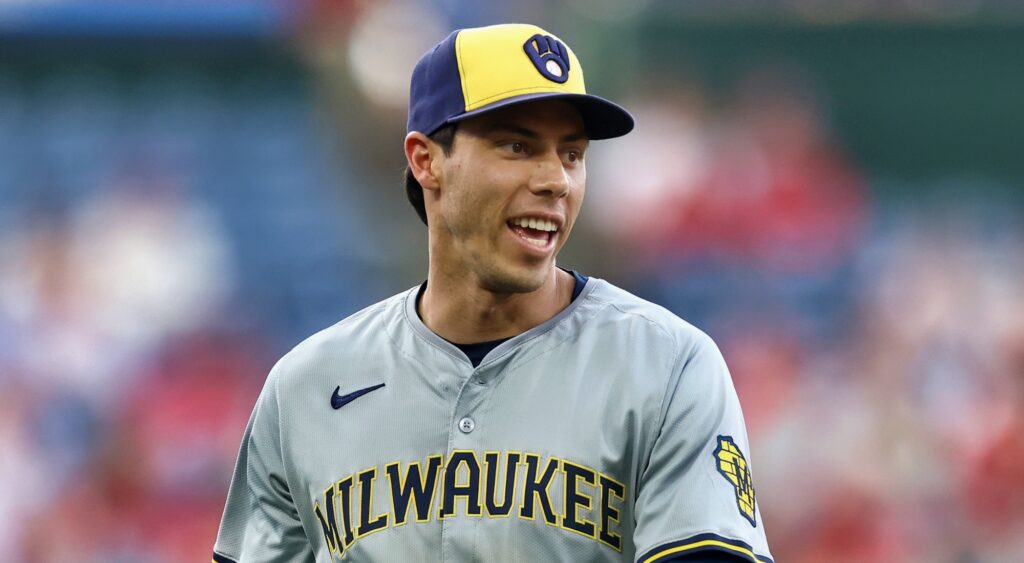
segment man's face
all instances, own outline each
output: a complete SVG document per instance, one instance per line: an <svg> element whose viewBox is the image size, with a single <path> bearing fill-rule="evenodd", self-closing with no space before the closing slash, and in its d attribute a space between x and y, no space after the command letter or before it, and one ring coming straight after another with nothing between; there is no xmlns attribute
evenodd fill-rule
<svg viewBox="0 0 1024 563"><path fill-rule="evenodd" d="M440 238L433 251L443 270L452 275L475 277L479 287L497 293L524 293L537 290L552 273L556 255L566 241L580 209L585 191L584 153L588 145L581 117L573 106L564 101L546 100L515 105L464 120L458 126L451 155L440 158L438 216L431 216L432 235Z"/></svg>

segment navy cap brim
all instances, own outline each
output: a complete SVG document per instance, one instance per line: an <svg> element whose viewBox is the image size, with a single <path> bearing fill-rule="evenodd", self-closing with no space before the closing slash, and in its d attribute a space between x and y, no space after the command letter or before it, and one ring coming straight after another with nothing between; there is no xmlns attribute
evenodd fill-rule
<svg viewBox="0 0 1024 563"><path fill-rule="evenodd" d="M446 124L454 123L501 108L539 100L562 99L574 105L581 115L588 138L592 140L608 139L622 136L630 132L634 127L634 119L629 112L617 104L595 95L557 92L547 92L511 97L469 112L461 113L446 120Z"/></svg>

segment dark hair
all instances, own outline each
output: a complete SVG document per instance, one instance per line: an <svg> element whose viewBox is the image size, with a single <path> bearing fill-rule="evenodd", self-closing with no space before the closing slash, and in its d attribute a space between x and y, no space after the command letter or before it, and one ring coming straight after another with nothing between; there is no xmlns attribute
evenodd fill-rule
<svg viewBox="0 0 1024 563"><path fill-rule="evenodd" d="M425 225L428 224L424 201L423 189L412 173L410 168L407 166L405 172L405 183L406 193L409 201ZM444 126L429 136L427 136L441 147L444 154L448 156L452 153L456 129L456 124L450 124Z"/></svg>

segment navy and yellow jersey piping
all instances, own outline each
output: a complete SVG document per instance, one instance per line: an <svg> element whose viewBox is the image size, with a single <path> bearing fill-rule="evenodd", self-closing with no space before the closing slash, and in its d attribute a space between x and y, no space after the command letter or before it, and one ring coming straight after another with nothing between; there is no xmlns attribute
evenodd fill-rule
<svg viewBox="0 0 1024 563"><path fill-rule="evenodd" d="M751 545L742 541L731 539L712 533L705 533L690 537L686 539L663 544L648 551L637 559L637 563L666 563L679 556L707 551L718 551L737 555L752 563L775 563L772 559L766 556L755 553Z"/></svg>

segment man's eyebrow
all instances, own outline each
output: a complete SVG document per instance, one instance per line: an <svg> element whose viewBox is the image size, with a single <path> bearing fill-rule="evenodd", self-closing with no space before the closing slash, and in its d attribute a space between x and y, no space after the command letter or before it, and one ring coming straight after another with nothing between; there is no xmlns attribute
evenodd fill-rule
<svg viewBox="0 0 1024 563"><path fill-rule="evenodd" d="M490 129L494 132L501 132L512 133L534 140L540 138L540 134L528 128L517 125L506 123L497 123ZM583 130L563 136L560 140L562 142L573 142L583 140L588 140L588 137Z"/></svg>
<svg viewBox="0 0 1024 563"><path fill-rule="evenodd" d="M587 135L584 131L579 131L579 132L566 135L562 137L561 142L574 142L584 140L589 141L589 137Z"/></svg>

